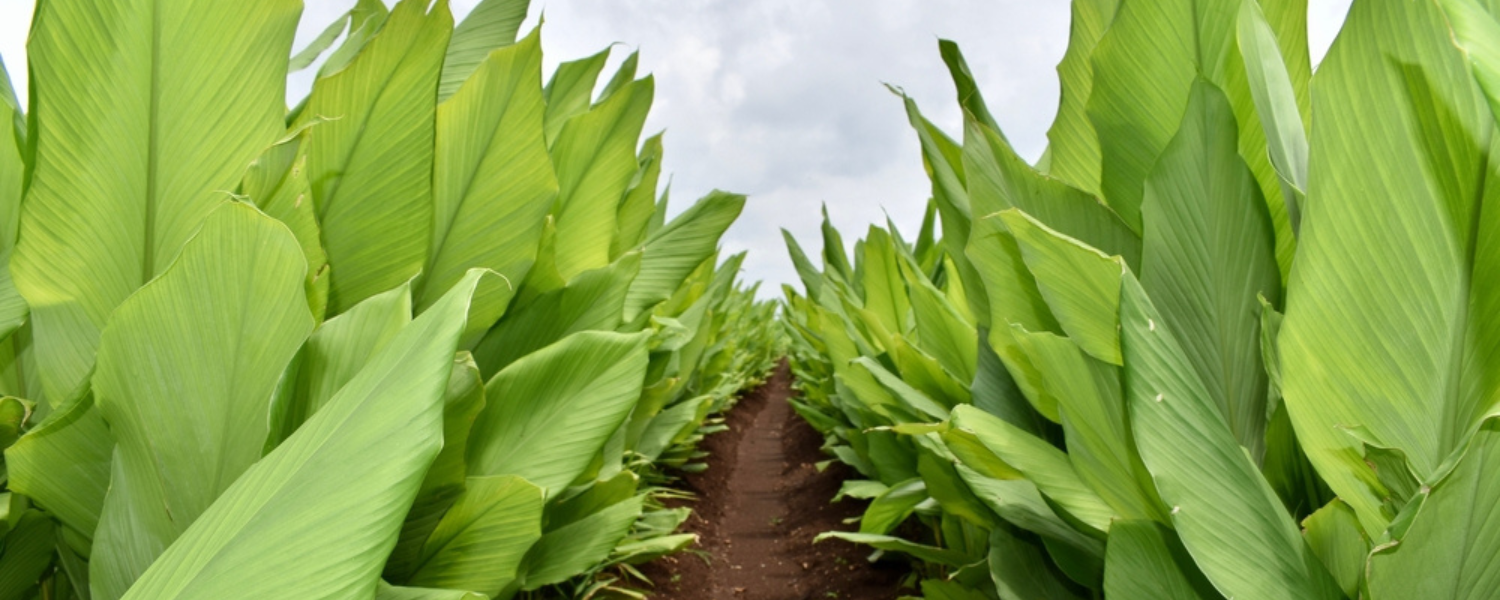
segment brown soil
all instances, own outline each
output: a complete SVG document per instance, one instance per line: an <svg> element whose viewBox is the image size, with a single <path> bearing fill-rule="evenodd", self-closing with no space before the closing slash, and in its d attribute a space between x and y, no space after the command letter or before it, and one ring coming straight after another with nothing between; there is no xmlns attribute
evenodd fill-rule
<svg viewBox="0 0 1500 600"><path fill-rule="evenodd" d="M641 569L656 585L649 597L655 600L802 600L807 599L892 600L901 595L901 582L909 568L897 561L867 562L871 550L835 539L813 544L815 535L829 530L857 530L857 524L844 522L862 514L866 503L850 499L831 503L843 480L859 476L840 462L819 473L813 465L828 458L820 449L824 439L793 412L786 400L791 393L789 369L783 361L766 384L743 398L727 416L729 430L706 438L702 448L710 453L706 472L685 475L681 486L697 495L693 513L683 529L700 535L699 554L683 553L661 559Z"/></svg>

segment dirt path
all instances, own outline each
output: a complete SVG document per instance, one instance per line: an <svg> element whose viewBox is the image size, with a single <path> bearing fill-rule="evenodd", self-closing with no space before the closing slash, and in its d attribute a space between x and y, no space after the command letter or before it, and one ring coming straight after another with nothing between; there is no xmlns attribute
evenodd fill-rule
<svg viewBox="0 0 1500 600"><path fill-rule="evenodd" d="M843 522L862 513L864 504L851 500L830 504L843 480L855 474L839 463L819 474L813 464L827 458L821 451L822 437L795 414L785 400L791 393L789 371L784 363L764 386L743 398L727 417L730 430L710 437L702 445L711 455L706 472L685 476L684 487L699 496L686 529L700 535L702 556L682 554L660 560L644 569L657 585L653 600L801 600L805 599L890 600L900 596L899 586L905 572L900 563L867 563L868 549L834 540L813 544L813 537L826 530L856 530L857 525Z"/></svg>

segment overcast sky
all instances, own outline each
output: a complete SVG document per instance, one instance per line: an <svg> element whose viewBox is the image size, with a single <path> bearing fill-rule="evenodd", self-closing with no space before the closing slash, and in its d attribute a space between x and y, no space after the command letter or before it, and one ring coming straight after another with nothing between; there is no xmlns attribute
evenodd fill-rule
<svg viewBox="0 0 1500 600"><path fill-rule="evenodd" d="M872 222L883 223L887 214L910 236L916 231L929 190L915 135L908 127L900 101L881 85L896 84L917 100L926 116L953 133L962 125L951 84L936 48L939 37L959 42L997 120L1022 155L1033 160L1042 153L1059 98L1055 68L1068 42L1068 0L550 0L534 0L528 31L545 8L543 43L548 73L560 61L583 57L618 42L612 65L639 48L642 71L657 74L657 101L647 125L648 133L667 130L665 168L672 177L672 195L677 211L715 187L751 195L744 213L725 238L727 251L750 250L744 277L767 281L763 293L778 294L779 284L796 280L778 231L786 227L814 251L822 202L850 244ZM33 0L0 0L0 52L23 99L25 84L24 46ZM1309 28L1314 61L1320 60L1342 21L1350 0L1310 0ZM308 0L297 49L352 4L354 0ZM306 95L311 70L292 80L289 96ZM451 0L457 19L468 13L477 0Z"/></svg>

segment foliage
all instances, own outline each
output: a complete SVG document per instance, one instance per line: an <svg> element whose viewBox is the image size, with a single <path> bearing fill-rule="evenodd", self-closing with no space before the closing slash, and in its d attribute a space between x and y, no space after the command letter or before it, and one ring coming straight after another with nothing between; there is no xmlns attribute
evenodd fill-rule
<svg viewBox="0 0 1500 600"><path fill-rule="evenodd" d="M949 138L906 102L933 185L928 217L914 243L890 228L872 228L850 257L838 232L825 223L821 266L787 237L804 287L785 291L786 324L803 396L796 409L828 436L828 450L867 478L846 484L847 495L872 499L857 534L830 534L916 559L929 597L1018 598L1476 598L1492 596L1497 577L1496 476L1486 465L1494 448L1496 389L1495 185L1496 73L1500 73L1500 7L1472 0L1355 0L1342 31L1315 75L1309 65L1303 0L1075 0L1072 39L1061 66L1062 102L1047 152L1035 166L1017 156L988 112L955 45L940 44L966 116L961 139ZM914 518L927 526L919 538L893 537L901 522Z"/></svg>
<svg viewBox="0 0 1500 600"><path fill-rule="evenodd" d="M687 512L662 508L665 466L690 467L709 418L769 371L778 338L767 329L775 308L736 280L743 254L719 261L718 240L742 210L744 197L715 191L670 221L660 191L661 137L640 140L654 81L636 77L634 56L595 94L606 53L562 66L544 86L539 30L517 38L527 0L485 0L456 28L446 0L361 1L295 57L291 53L301 0L251 2L40 0L29 45L31 98L25 113L3 77L0 85L0 284L0 442L6 447L0 521L0 599L295 598L504 598L622 587L628 564L683 548L693 537L673 534ZM288 111L284 98L288 71L309 67L341 38L322 63L310 97Z"/></svg>

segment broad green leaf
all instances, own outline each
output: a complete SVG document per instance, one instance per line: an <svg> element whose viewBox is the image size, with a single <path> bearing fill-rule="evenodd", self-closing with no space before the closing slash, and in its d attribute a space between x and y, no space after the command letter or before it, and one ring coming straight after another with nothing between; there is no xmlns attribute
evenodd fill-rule
<svg viewBox="0 0 1500 600"><path fill-rule="evenodd" d="M697 399L683 401L655 415L641 434L639 442L630 450L654 462L675 444L681 441L698 429L713 407L714 398L709 395Z"/></svg>
<svg viewBox="0 0 1500 600"><path fill-rule="evenodd" d="M648 225L656 208L656 195L662 169L662 133L658 133L644 141L638 157L638 169L618 209L616 229L610 252L611 260L615 260L626 252L640 246L646 240Z"/></svg>
<svg viewBox="0 0 1500 600"><path fill-rule="evenodd" d="M1367 569L1370 598L1434 598L1475 599L1490 596L1500 583L1500 570L1493 568L1494 558L1500 550L1500 528L1495 514L1500 504L1500 479L1494 475L1496 461L1500 459L1500 419L1492 417L1485 420L1462 453L1452 471L1423 491L1426 499L1404 537L1377 546L1370 557Z"/></svg>
<svg viewBox="0 0 1500 600"><path fill-rule="evenodd" d="M1493 12L1487 12L1485 6L1474 0L1443 0L1439 2L1447 17L1447 25L1451 28L1454 39L1468 60L1473 75L1483 91L1492 115L1500 119L1500 22L1497 22Z"/></svg>
<svg viewBox="0 0 1500 600"><path fill-rule="evenodd" d="M45 108L28 143L35 143L35 161L10 269L17 289L29 300L41 386L48 403L63 401L85 381L93 366L99 333L115 306L166 267L203 220L238 185L247 164L283 133L287 60L301 7L295 0L201 4L182 0L129 0L104 4L82 0L55 0L39 4L28 45L33 106Z"/></svg>
<svg viewBox="0 0 1500 600"><path fill-rule="evenodd" d="M528 12L530 0L482 0L454 30L444 59L438 91L438 102L442 103L452 97L494 50L516 43L518 31ZM531 81L540 82L539 75Z"/></svg>
<svg viewBox="0 0 1500 600"><path fill-rule="evenodd" d="M1073 517L1102 534L1108 530L1110 521L1116 513L1078 476L1066 453L1043 440L1035 437L998 418L966 405L955 407L952 420L953 427L973 433L980 443L1008 465L1023 474L1045 495Z"/></svg>
<svg viewBox="0 0 1500 600"><path fill-rule="evenodd" d="M356 9L351 9L350 11L340 15L320 32L305 48L290 58L288 66L289 73L303 70L309 67L341 37L350 27L352 17Z"/></svg>
<svg viewBox="0 0 1500 600"><path fill-rule="evenodd" d="M893 335L904 335L911 324L911 304L899 264L895 243L886 231L873 226L869 230L864 248L864 306L876 319L886 337Z"/></svg>
<svg viewBox="0 0 1500 600"><path fill-rule="evenodd" d="M34 597L31 593L51 565L57 544L56 527L50 518L40 512L29 510L22 514L9 516L14 524L3 536L3 550L0 554L0 600L27 600Z"/></svg>
<svg viewBox="0 0 1500 600"><path fill-rule="evenodd" d="M999 133L1001 127L990 113L979 88L957 44L949 40L939 39L939 50L957 90L958 104L964 109L966 116L970 116Z"/></svg>
<svg viewBox="0 0 1500 600"><path fill-rule="evenodd" d="M533 544L542 536L543 490L521 478L508 476L469 477L466 490L442 518L423 549L421 562L406 583L423 587L477 590L493 595L501 595L516 581L522 561Z"/></svg>
<svg viewBox="0 0 1500 600"><path fill-rule="evenodd" d="M490 600L489 596L482 594L460 590L404 587L394 586L381 580L376 591L375 600Z"/></svg>
<svg viewBox="0 0 1500 600"><path fill-rule="evenodd" d="M683 284L685 279L716 250L722 235L741 213L746 197L717 191L710 194L649 236L642 249L640 272L631 282L625 305L624 320L630 322L659 302L665 301Z"/></svg>
<svg viewBox="0 0 1500 600"><path fill-rule="evenodd" d="M929 498L923 479L919 477L898 483L873 498L860 520L860 533L882 535L890 533L905 520L917 505Z"/></svg>
<svg viewBox="0 0 1500 600"><path fill-rule="evenodd" d="M7 266L0 270L0 343L23 323L29 309L16 288L8 267L19 229L26 167L23 157L24 135L23 123L25 117L17 105L3 61L0 61L0 265Z"/></svg>
<svg viewBox="0 0 1500 600"><path fill-rule="evenodd" d="M1065 435L1068 458L1079 477L1122 518L1167 521L1165 511L1132 439L1122 389L1120 369L1086 355L1071 341L1051 333L1016 331L1016 338L1040 374L1048 395L1058 402L1059 421Z"/></svg>
<svg viewBox="0 0 1500 600"><path fill-rule="evenodd" d="M920 274L907 269L903 272L907 281L913 319L916 331L912 339L913 344L938 361L944 370L959 382L973 381L977 366L977 348L973 341L977 336L976 328L972 320L965 317L960 308L949 301L944 294L930 283Z"/></svg>
<svg viewBox="0 0 1500 600"><path fill-rule="evenodd" d="M939 361L923 350L915 347L905 338L899 336L892 339L887 350L890 359L896 366L905 382L918 389L928 396L946 406L972 402L972 395L964 384L964 380L949 372ZM960 343L957 339L952 339L955 344ZM969 339L976 337L971 334Z"/></svg>
<svg viewBox="0 0 1500 600"><path fill-rule="evenodd" d="M624 420L639 399L647 365L646 335L596 332L581 332L515 361L490 380L486 387L487 406L480 414L470 437L467 464L471 475L520 475L552 495L577 478Z"/></svg>
<svg viewBox="0 0 1500 600"><path fill-rule="evenodd" d="M909 122L916 131L922 148L924 163L932 183L932 198L940 215L943 231L942 242L949 256L956 264L960 278L971 281L979 281L977 273L964 254L970 235L973 219L983 216L973 214L968 195L962 156L963 148L920 114L916 102L902 94ZM969 297L969 312L976 314L989 314L988 300L982 287L975 286Z"/></svg>
<svg viewBox="0 0 1500 600"><path fill-rule="evenodd" d="M465 493L467 476L465 457L468 439L478 414L485 404L484 383L469 353L460 352L456 358L444 396L443 431L444 446L426 474L414 501L404 520L396 547L384 568L384 576L389 580L405 582L424 558L423 549L434 530L455 502Z"/></svg>
<svg viewBox="0 0 1500 600"><path fill-rule="evenodd" d="M564 287L541 294L533 301L512 311L482 339L473 351L482 373L489 377L514 362L573 333L592 330L609 331L621 326L623 308L630 282L637 274L641 264L641 255L632 253L622 257L609 266L580 274Z"/></svg>
<svg viewBox="0 0 1500 600"><path fill-rule="evenodd" d="M1093 89L1094 67L1091 58L1094 49L1112 21L1118 8L1119 0L1080 0L1072 3L1068 46L1057 68L1060 81L1061 97L1057 115L1048 131L1050 162L1048 174L1076 188L1097 196L1101 194L1100 179L1101 159L1099 138L1085 110Z"/></svg>
<svg viewBox="0 0 1500 600"><path fill-rule="evenodd" d="M381 29L389 17L391 12L383 0L356 0L355 5L347 14L350 20L347 34L342 44L330 54L318 71L319 78L341 71L349 64ZM306 106L307 102L305 98L303 103L291 111L289 120L295 120Z"/></svg>
<svg viewBox="0 0 1500 600"><path fill-rule="evenodd" d="M412 303L409 285L403 284L383 293L370 297L343 313L325 322L310 335L302 347L282 386L271 412L272 425L270 443L273 447L288 437L303 423L330 401L343 386L360 372L371 358L412 321Z"/></svg>
<svg viewBox="0 0 1500 600"><path fill-rule="evenodd" d="M890 392L893 398L899 400L901 404L915 413L939 421L946 420L949 415L949 410L887 369L876 360L868 357L859 357L852 362L865 370Z"/></svg>
<svg viewBox="0 0 1500 600"><path fill-rule="evenodd" d="M639 51L632 53L623 60L612 77L599 92L597 102L602 102L628 84L634 81L639 64Z"/></svg>
<svg viewBox="0 0 1500 600"><path fill-rule="evenodd" d="M1263 297L1276 304L1281 293L1274 246L1274 230L1252 173L1236 152L1236 125L1230 104L1219 89L1200 79L1194 86L1181 126L1146 179L1142 208L1144 253L1139 284L1153 300L1168 328L1175 332L1186 356L1237 439L1258 461L1263 454L1266 419L1267 378L1259 348L1259 299Z"/></svg>
<svg viewBox="0 0 1500 600"><path fill-rule="evenodd" d="M284 223L296 237L307 260L305 287L314 318L321 322L326 311L329 282L327 275L327 256L322 244L321 233L313 204L310 199L311 189L307 176L306 157L300 151L302 147L302 136L306 128L290 134L274 144L249 165L241 186L242 194L268 215Z"/></svg>
<svg viewBox="0 0 1500 600"><path fill-rule="evenodd" d="M965 464L955 465L960 476L969 486L975 496L1001 518L1016 526L1039 535L1071 551L1079 559L1096 563L1086 566L1097 573L1103 569L1104 544L1099 537L1082 532L1059 515L1041 494L1033 483L1024 479L996 479L965 465L976 464L968 457L964 457ZM944 435L955 454L961 454L953 442L953 437Z"/></svg>
<svg viewBox="0 0 1500 600"><path fill-rule="evenodd" d="M1136 444L1164 503L1169 506L1173 526L1203 572L1225 596L1245 598L1337 598L1343 596L1332 578L1303 540L1298 529L1246 451L1236 441L1228 423L1186 355L1186 351L1133 276L1125 276L1122 285L1120 314L1126 397Z"/></svg>
<svg viewBox="0 0 1500 600"><path fill-rule="evenodd" d="M96 409L91 392L86 385L74 399L62 404L43 421L5 450L8 489L30 498L60 522L69 545L74 551L86 554L99 521L109 483L114 440L107 424Z"/></svg>
<svg viewBox="0 0 1500 600"><path fill-rule="evenodd" d="M442 397L471 296L484 272L476 270L454 287L444 299L407 326L319 411L279 447L249 469L149 568L124 597L128 600L306 598L373 597L382 566L396 541L404 515L420 485L422 476L442 446Z"/></svg>
<svg viewBox="0 0 1500 600"><path fill-rule="evenodd" d="M1295 83L1278 45L1278 37L1262 10L1260 2L1242 2L1237 21L1237 43L1244 60L1249 88L1264 129L1271 162L1282 182L1282 192L1288 221L1294 234L1300 227L1300 205L1305 202L1308 179L1308 142L1305 128L1307 100L1306 73L1302 73L1300 89ZM1285 4L1303 4L1302 11L1306 15L1305 0L1299 0ZM1292 36L1301 32L1287 31Z"/></svg>
<svg viewBox="0 0 1500 600"><path fill-rule="evenodd" d="M1338 500L1333 501L1314 512L1303 522L1304 536L1313 552L1324 564L1337 581L1341 590L1349 598L1359 598L1359 588L1365 572L1366 562L1370 552L1370 543L1361 529L1356 515L1348 505ZM1425 572L1422 577L1428 576Z"/></svg>
<svg viewBox="0 0 1500 600"><path fill-rule="evenodd" d="M96 405L116 440L112 474L90 560L91 596L107 600L119 597L245 470L260 459L268 436L270 400L284 370L314 326L302 286L307 264L300 247L288 228L246 204L228 202L211 214L167 270L119 305L101 336L94 385Z"/></svg>
<svg viewBox="0 0 1500 600"><path fill-rule="evenodd" d="M1355 440L1338 427L1363 426L1380 445L1403 451L1418 479L1427 481L1450 454L1458 449L1500 397L1500 311L1496 307L1500 252L1495 235L1498 211L1480 209L1493 204L1500 193L1493 156L1493 120L1435 2L1360 2L1354 3L1343 30L1320 67L1315 100L1318 125L1311 133L1310 182L1296 269L1289 280L1285 320L1280 334L1284 400L1306 455L1335 493L1355 510L1366 532L1384 531L1391 515L1382 513L1374 479Z"/></svg>
<svg viewBox="0 0 1500 600"><path fill-rule="evenodd" d="M562 582L586 571L606 559L641 514L644 496L636 496L610 506L579 520L546 532L528 553L523 564L523 589L532 590Z"/></svg>
<svg viewBox="0 0 1500 600"><path fill-rule="evenodd" d="M849 262L844 242L840 233L833 225L825 203L822 207L823 220L821 226L821 232L823 239L823 254L825 276L830 272L838 276L847 283L853 272L853 267Z"/></svg>
<svg viewBox="0 0 1500 600"><path fill-rule="evenodd" d="M1194 80L1200 77L1223 89L1233 105L1238 131L1237 149L1256 177L1276 227L1278 263L1284 275L1289 269L1295 244L1281 196L1281 182L1270 159L1265 132L1250 89L1236 34L1241 0L1163 0L1147 3L1123 3L1092 54L1094 79L1087 112L1100 137L1102 162L1101 183L1104 198L1134 230L1141 231L1140 205L1144 197L1144 181L1180 124ZM1295 0L1269 0L1261 4L1281 36L1305 35L1306 7ZM1305 71L1305 42L1288 41L1280 46L1288 67L1299 79Z"/></svg>
<svg viewBox="0 0 1500 600"><path fill-rule="evenodd" d="M1008 209L998 214L1016 240L1027 267L1035 278L1038 289L1064 332L1088 354L1110 364L1121 365L1118 328L1119 281L1126 268L1119 257L1111 257L1074 239L1057 232L1017 209Z"/></svg>
<svg viewBox="0 0 1500 600"><path fill-rule="evenodd" d="M1036 411L1050 418L1056 418L1056 402L1045 397L1042 387L1041 376L1015 338L1013 327L1019 326L1031 331L1062 332L1060 327L1039 290L1035 279L1027 268L1018 244L998 214L976 220L967 253L987 291L990 302L992 328L981 342L989 345L1022 395ZM981 351L979 365L983 367L983 355Z"/></svg>
<svg viewBox="0 0 1500 600"><path fill-rule="evenodd" d="M547 105L545 123L546 136L549 148L553 146L564 126L573 117L589 111L598 78L610 55L610 47L591 56L573 61L564 62L559 65L543 90Z"/></svg>
<svg viewBox="0 0 1500 600"><path fill-rule="evenodd" d="M560 187L556 217L556 266L563 279L569 279L583 272L607 265L615 232L618 206L637 168L636 146L654 95L654 80L649 76L626 86L591 110L567 121L552 147L552 155Z"/></svg>
<svg viewBox="0 0 1500 600"><path fill-rule="evenodd" d="M542 59L539 34L534 33L518 43L489 54L457 93L437 107L433 176L433 232L425 267L413 293L418 311L425 310L470 268L484 267L499 273L509 282L490 295L483 289L475 301L473 320L492 323L504 313L516 287L524 281L536 256L546 217L558 190L543 136L542 121L544 108L540 85ZM475 11L497 2L490 0Z"/></svg>
<svg viewBox="0 0 1500 600"><path fill-rule="evenodd" d="M372 296L408 281L421 270L428 251L433 214L434 113L439 70L453 25L446 0L438 0L428 12L429 0L401 0L379 31L343 69L320 77L293 125L300 128L315 119L326 120L306 130L307 173L330 264L329 315L335 315Z"/></svg>
<svg viewBox="0 0 1500 600"><path fill-rule="evenodd" d="M970 199L978 219L1009 208L1018 208L1050 227L1108 254L1121 256L1127 265L1139 266L1141 247L1140 236L1129 228L1114 211L1100 201L1097 196L1077 189L1028 165L996 131L970 118L966 123L963 155ZM975 233L981 227L976 220Z"/></svg>
<svg viewBox="0 0 1500 600"><path fill-rule="evenodd" d="M971 557L959 551L915 543L898 537L863 533L832 531L819 534L815 539L815 543L830 539L837 539L858 544L866 545L882 550L906 554L925 562L954 567L964 566L972 562Z"/></svg>
<svg viewBox="0 0 1500 600"><path fill-rule="evenodd" d="M9 396L0 397L0 451L14 444L29 425L29 421L35 409L35 403L20 398Z"/></svg>
<svg viewBox="0 0 1500 600"><path fill-rule="evenodd" d="M1034 435L1042 435L1047 429L1046 419L1030 405L1015 378L992 348L989 340L992 336L986 331L980 328L977 342L978 346L976 376L970 387L971 402L978 408L1003 419Z"/></svg>
<svg viewBox="0 0 1500 600"><path fill-rule="evenodd" d="M988 565L992 580L1003 597L1054 600L1086 599L1089 595L1059 571L1055 562L1047 560L1043 548L1035 542L1019 537L1019 533L1004 525L990 531Z"/></svg>
<svg viewBox="0 0 1500 600"><path fill-rule="evenodd" d="M1146 520L1121 520L1112 524L1106 550L1104 592L1109 598L1123 600L1193 599L1214 600L1222 597L1200 571L1176 534L1157 522Z"/></svg>

